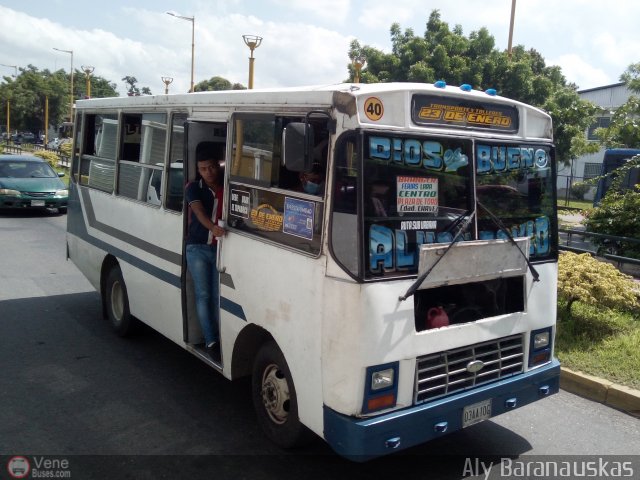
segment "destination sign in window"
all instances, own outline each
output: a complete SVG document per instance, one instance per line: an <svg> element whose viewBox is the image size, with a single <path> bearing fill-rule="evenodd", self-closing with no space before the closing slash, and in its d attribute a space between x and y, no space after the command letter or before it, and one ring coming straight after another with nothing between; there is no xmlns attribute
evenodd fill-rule
<svg viewBox="0 0 640 480"><path fill-rule="evenodd" d="M519 121L518 112L516 106L500 105L468 99L452 98L430 95L414 95L412 105L412 121L419 125L439 125L456 126L480 129L495 130L506 132L517 132Z"/></svg>

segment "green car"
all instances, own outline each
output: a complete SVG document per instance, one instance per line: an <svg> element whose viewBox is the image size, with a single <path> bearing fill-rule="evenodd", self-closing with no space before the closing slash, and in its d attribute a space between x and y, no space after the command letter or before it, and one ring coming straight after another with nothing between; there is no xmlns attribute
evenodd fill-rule
<svg viewBox="0 0 640 480"><path fill-rule="evenodd" d="M68 202L68 187L58 178L65 175L56 173L48 162L38 157L26 155L0 155L0 209L42 209L57 208L60 213L66 213Z"/></svg>

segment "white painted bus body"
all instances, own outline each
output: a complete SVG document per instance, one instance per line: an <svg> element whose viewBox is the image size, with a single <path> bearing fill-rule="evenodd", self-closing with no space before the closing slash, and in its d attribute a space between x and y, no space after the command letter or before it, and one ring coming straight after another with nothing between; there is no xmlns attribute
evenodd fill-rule
<svg viewBox="0 0 640 480"><path fill-rule="evenodd" d="M297 394L300 421L318 435L327 438L326 409L353 419L381 416L388 410L363 415L363 393L367 388L365 372L369 366L398 362L397 400L390 412L415 407L416 358L431 353L449 350L522 333L525 359L529 357L530 331L555 325L557 264L553 261L536 265L542 282L534 282L530 274L526 274L524 311L428 331L416 332L413 302L397 300L413 283L416 277L380 282L357 282L332 258L328 233L332 200L329 194L324 203L322 251L317 257L298 252L231 228L221 242L218 267L227 280L221 283L220 331L223 362L221 373L228 378L235 378L234 351L238 337L252 324L271 334L288 362ZM100 292L102 264L109 253L118 259L127 288L131 314L187 350L179 279L183 276L181 260L183 249L183 219L180 213L76 184L71 188L77 216L70 212L70 224L81 222L85 225L70 229L67 237L69 257ZM521 140L551 144L550 124L545 113L514 101L496 97L490 101L516 107L522 119L517 133L471 132L463 129L416 126L411 121L409 103L414 92L427 92L434 95L487 98L480 92L462 92L419 84L341 85L267 91L228 92L112 99L98 99L78 102L78 112L186 112L191 121L226 123L232 133L231 115L240 112L298 113L313 110L327 110L336 122L336 132L331 138L332 152L335 140L345 131L361 128L384 132L455 135L496 140ZM369 121L363 109L365 98L376 96L384 102L384 115L380 121ZM367 456L367 450L342 448L329 441L342 455ZM372 456L394 450L394 445L374 449ZM332 192L332 175L327 176L327 192ZM329 157L328 171L333 172L333 152Z"/></svg>

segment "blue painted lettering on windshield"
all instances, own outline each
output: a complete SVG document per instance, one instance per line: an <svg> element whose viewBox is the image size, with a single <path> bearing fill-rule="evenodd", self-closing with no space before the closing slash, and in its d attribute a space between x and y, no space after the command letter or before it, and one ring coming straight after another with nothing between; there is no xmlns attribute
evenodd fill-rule
<svg viewBox="0 0 640 480"><path fill-rule="evenodd" d="M369 266L371 273L381 273L386 272L416 270L418 266L419 256L419 244L450 243L453 239L453 234L449 232L415 231L415 243L410 242L406 231L391 228L373 223L369 230L370 261ZM550 221L548 217L543 216L511 227L510 232L513 237L530 237L530 257L534 258L544 256L550 253ZM501 230L479 231L480 240L501 239L508 239L507 235ZM470 240L469 235L465 233L464 240Z"/></svg>
<svg viewBox="0 0 640 480"><path fill-rule="evenodd" d="M469 163L468 155L463 152L462 148L446 149L441 143L433 141L422 141L415 139L407 139L371 136L369 140L369 150L371 159L379 160L419 168L435 171L441 171L454 172L468 165Z"/></svg>
<svg viewBox="0 0 640 480"><path fill-rule="evenodd" d="M520 147L494 146L479 144L476 147L476 168L479 175L529 169L545 169L549 167L550 161L548 151L542 148Z"/></svg>

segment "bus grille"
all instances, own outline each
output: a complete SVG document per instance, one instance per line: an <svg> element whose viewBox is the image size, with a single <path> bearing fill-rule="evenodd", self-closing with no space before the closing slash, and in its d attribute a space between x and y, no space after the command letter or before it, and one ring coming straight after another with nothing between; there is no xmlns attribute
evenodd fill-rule
<svg viewBox="0 0 640 480"><path fill-rule="evenodd" d="M519 373L523 372L523 335L519 334L456 349L427 355L417 358L415 391L414 402L419 403L442 396L458 392L475 386L494 381ZM471 362L480 360L484 365L478 372L471 372L466 368Z"/></svg>

